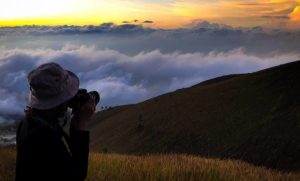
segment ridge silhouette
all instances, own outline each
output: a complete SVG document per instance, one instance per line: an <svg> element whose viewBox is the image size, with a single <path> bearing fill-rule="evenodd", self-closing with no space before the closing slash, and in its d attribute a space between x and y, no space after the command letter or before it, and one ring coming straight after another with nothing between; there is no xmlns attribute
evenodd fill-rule
<svg viewBox="0 0 300 181"><path fill-rule="evenodd" d="M229 75L209 80L196 85L159 96L137 104L121 106L100 112L95 115L91 123L91 150L101 151L105 150L109 152L140 154L151 153L183 153L203 156L207 157L240 159L254 164L282 170L300 170L300 61L297 61L249 74Z"/></svg>

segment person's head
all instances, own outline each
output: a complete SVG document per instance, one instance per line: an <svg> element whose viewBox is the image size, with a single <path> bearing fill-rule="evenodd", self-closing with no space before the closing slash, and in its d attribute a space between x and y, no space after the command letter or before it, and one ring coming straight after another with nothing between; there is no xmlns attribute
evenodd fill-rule
<svg viewBox="0 0 300 181"><path fill-rule="evenodd" d="M29 98L29 107L40 112L44 112L51 113L55 117L59 117L63 116L66 111L68 107L67 103L71 98L75 96L78 91L79 87L79 80L77 76L73 72L63 69L59 64L53 63L47 63L42 65L31 71L28 75L28 82L30 87Z"/></svg>

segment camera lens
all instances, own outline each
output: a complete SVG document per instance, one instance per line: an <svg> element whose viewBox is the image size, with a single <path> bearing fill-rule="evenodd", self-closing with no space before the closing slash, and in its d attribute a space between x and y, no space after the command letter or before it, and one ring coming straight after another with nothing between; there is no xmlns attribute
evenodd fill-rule
<svg viewBox="0 0 300 181"><path fill-rule="evenodd" d="M98 92L96 91L93 91L89 92L89 95L95 99L96 104L98 104L100 100L100 96Z"/></svg>
<svg viewBox="0 0 300 181"><path fill-rule="evenodd" d="M85 89L79 89L78 93L69 101L69 107L75 110L77 110L83 105L91 98L93 97L95 101L96 104L98 104L100 100L100 96L98 92L96 91L87 92L87 90Z"/></svg>

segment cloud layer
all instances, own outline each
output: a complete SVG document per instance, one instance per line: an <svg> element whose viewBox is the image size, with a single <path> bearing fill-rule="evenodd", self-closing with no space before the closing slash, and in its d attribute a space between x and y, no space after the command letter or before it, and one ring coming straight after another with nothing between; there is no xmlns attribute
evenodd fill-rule
<svg viewBox="0 0 300 181"><path fill-rule="evenodd" d="M21 113L27 102L28 87L26 77L29 71L41 64L48 62L57 62L67 69L73 71L80 77L81 87L91 90L98 90L101 94L101 106L111 106L134 103L183 87L187 87L207 79L226 74L251 72L290 61L296 60L300 58L299 54L289 54L265 58L245 54L242 49L236 49L226 53L218 52L210 52L209 54L195 53L178 53L164 54L157 50L151 52L138 54L134 56L129 56L113 50L98 50L94 47L80 46L82 47L71 47L67 45L62 49L58 50L48 49L2 49L0 55L0 75L2 78L0 81L0 115L12 115Z"/></svg>
<svg viewBox="0 0 300 181"><path fill-rule="evenodd" d="M118 26L111 23L106 23L99 26L86 26L82 27L68 26L51 27L45 26L28 26L22 27L0 28L0 122L14 118L21 113L27 103L28 87L26 77L29 71L46 62L56 62L80 76L81 87L91 90L98 90L101 94L101 106L111 106L136 103L161 94L181 88L190 86L205 80L227 74L252 72L276 65L300 59L300 48L298 44L300 40L300 33L276 30L266 31L259 27L249 28L233 28L227 25L215 24L203 21L195 21L190 28L166 30L145 28L139 25L127 24Z"/></svg>
<svg viewBox="0 0 300 181"><path fill-rule="evenodd" d="M112 49L128 55L135 55L141 52L150 52L158 49L163 53L172 53L176 51L183 53L193 53L197 52L204 53L208 53L212 51L227 52L234 49L243 48L246 53L261 56L267 56L277 53L278 55L300 51L298 44L300 40L300 32L298 31L266 30L260 27L246 28L233 28L226 25L210 23L205 21L195 20L193 23L189 24L190 28L172 29L168 30L162 29L154 29L148 28L138 25L130 24L116 25L112 23L105 23L98 26L31 26L4 28L0 28L0 46L10 49L17 48L23 48L27 49L36 48L62 49L67 43L71 45L79 46L83 45L94 46L98 49Z"/></svg>

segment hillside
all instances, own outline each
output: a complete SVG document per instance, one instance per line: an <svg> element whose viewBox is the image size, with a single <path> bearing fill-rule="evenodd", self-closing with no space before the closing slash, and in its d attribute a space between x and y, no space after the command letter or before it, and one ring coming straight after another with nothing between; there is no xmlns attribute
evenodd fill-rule
<svg viewBox="0 0 300 181"><path fill-rule="evenodd" d="M300 61L298 61L254 73L226 76L206 81L197 85L160 96L135 105L120 107L101 112L95 115L91 129L91 148L96 151L105 151L121 153L133 153L137 154L152 153L182 153L198 155L207 157L230 158L244 160L256 164L278 169L296 170L300 169Z"/></svg>

